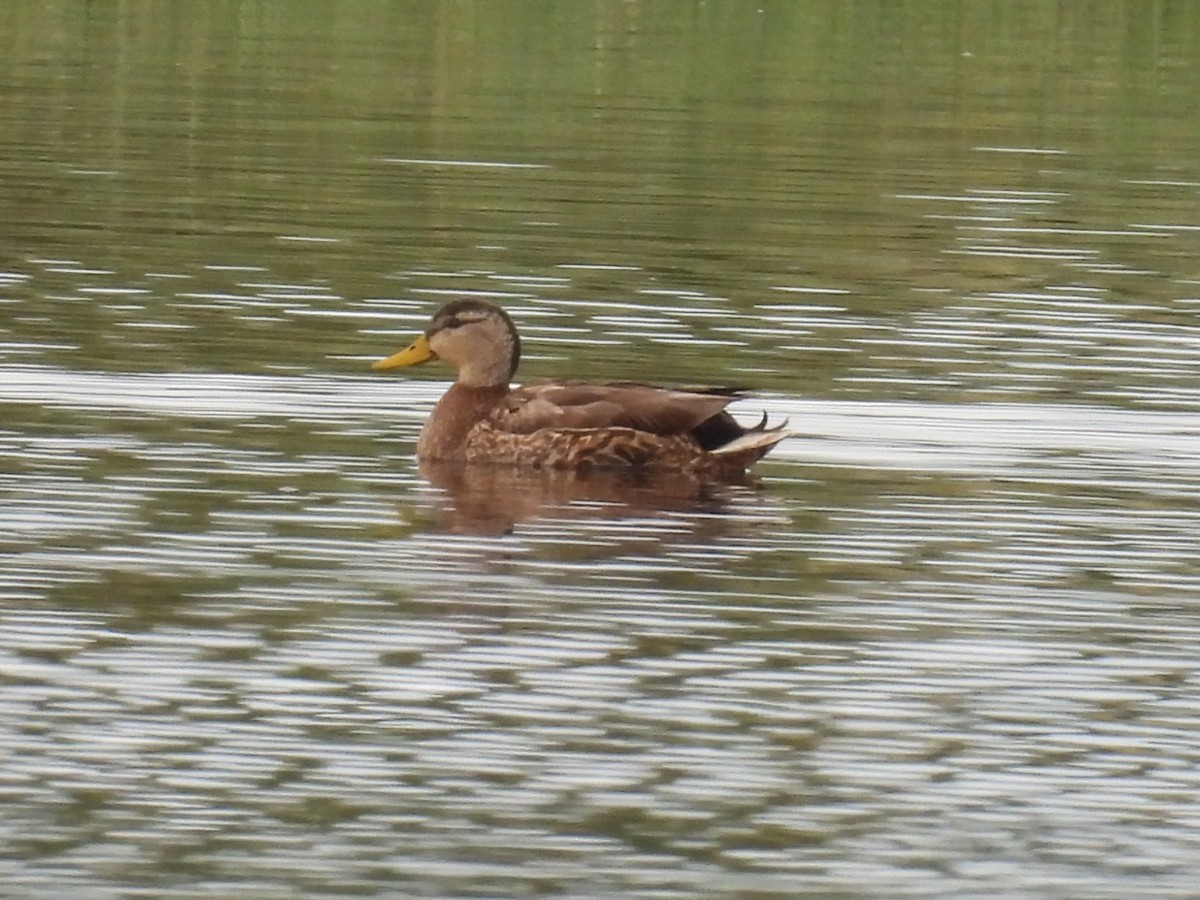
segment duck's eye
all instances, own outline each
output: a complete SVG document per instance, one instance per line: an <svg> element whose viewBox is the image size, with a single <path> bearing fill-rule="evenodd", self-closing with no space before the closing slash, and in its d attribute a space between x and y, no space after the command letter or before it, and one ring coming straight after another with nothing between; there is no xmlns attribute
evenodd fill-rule
<svg viewBox="0 0 1200 900"><path fill-rule="evenodd" d="M469 314L462 316L458 314L453 314L442 320L438 326L440 330L453 329L461 327L465 325L482 321L482 317Z"/></svg>

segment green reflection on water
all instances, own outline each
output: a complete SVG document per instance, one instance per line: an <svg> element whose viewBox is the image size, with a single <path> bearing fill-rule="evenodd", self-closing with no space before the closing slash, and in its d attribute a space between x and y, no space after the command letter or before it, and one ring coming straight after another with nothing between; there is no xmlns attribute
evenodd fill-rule
<svg viewBox="0 0 1200 900"><path fill-rule="evenodd" d="M11 86L3 115L12 190L0 197L0 221L18 257L74 261L67 265L21 263L34 277L14 291L18 312L9 339L48 346L42 357L69 366L155 370L344 369L391 343L361 335L363 326L403 331L388 320L353 319L357 298L403 297L427 311L439 300L428 289L501 290L518 305L579 298L602 308L613 301L693 307L678 344L655 345L646 334L622 335L616 345L568 348L574 372L708 381L742 369L753 384L822 392L860 361L862 349L829 330L781 344L776 334L740 334L741 321L724 316L795 298L778 287L838 291L799 299L830 304L851 335L999 284L1043 283L1045 261L943 255L956 234L936 204L896 196L978 189L1067 190L1067 197L1027 226L1099 219L1131 202L1189 210L1193 201L1110 181L1096 191L1099 173L1124 173L1131 180L1189 167L1200 126L1191 112L1200 86L1191 53L1200 15L1190 4L1156 3L1079 8L1049 2L920 4L573 3L561 7L519 3L121 5L7 4L2 74ZM1153 268L1156 253L1182 250L1135 236L1122 240L1095 238L1133 268ZM635 271L572 270L562 289L532 290L519 278L564 275L561 265L634 265ZM978 152L991 146L1065 151L1066 157ZM560 373L562 359L529 365L530 375ZM656 291L698 293L673 301ZM1120 287L1119 273L1093 279ZM687 339L714 339L702 351Z"/></svg>

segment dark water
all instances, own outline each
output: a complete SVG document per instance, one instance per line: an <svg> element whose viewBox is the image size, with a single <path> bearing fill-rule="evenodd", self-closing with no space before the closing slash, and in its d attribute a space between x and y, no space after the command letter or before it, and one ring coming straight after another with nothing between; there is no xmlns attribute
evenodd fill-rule
<svg viewBox="0 0 1200 900"><path fill-rule="evenodd" d="M337 3L178 5L14 2L0 9L0 736L0 895L18 897L404 896L737 897L1184 897L1200 884L1199 676L1200 222L1199 9L1188 2L1127 4ZM417 469L414 440L446 374L372 375L367 364L403 344L448 297L493 297L515 316L525 339L524 375L747 384L761 391L738 415L788 417L796 432L741 486Z"/></svg>

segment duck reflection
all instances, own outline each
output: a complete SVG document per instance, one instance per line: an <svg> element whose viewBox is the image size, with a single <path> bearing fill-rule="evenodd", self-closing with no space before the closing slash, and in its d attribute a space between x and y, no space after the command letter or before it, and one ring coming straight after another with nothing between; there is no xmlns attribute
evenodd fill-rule
<svg viewBox="0 0 1200 900"><path fill-rule="evenodd" d="M477 534L501 534L510 532L518 523L538 519L620 519L683 513L718 514L726 511L731 505L754 494L754 480L748 476L720 482L702 480L683 473L646 473L628 469L583 471L536 469L454 462L421 461L418 473L440 492L435 502L440 526L454 532Z"/></svg>

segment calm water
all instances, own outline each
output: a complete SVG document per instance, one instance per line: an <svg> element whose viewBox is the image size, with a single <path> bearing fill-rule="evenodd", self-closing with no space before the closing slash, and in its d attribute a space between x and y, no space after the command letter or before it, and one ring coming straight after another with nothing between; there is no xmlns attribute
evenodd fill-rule
<svg viewBox="0 0 1200 900"><path fill-rule="evenodd" d="M1187 897L1200 886L1200 556L1200 117L1200 7L1190 3L485 3L93 4L63 0L0 7L0 753L0 897L58 897ZM412 449L446 372L375 376L367 364L403 344L448 297L497 298L523 328L526 374L745 384L761 392L738 412L789 418L796 432L741 486L417 469Z"/></svg>

